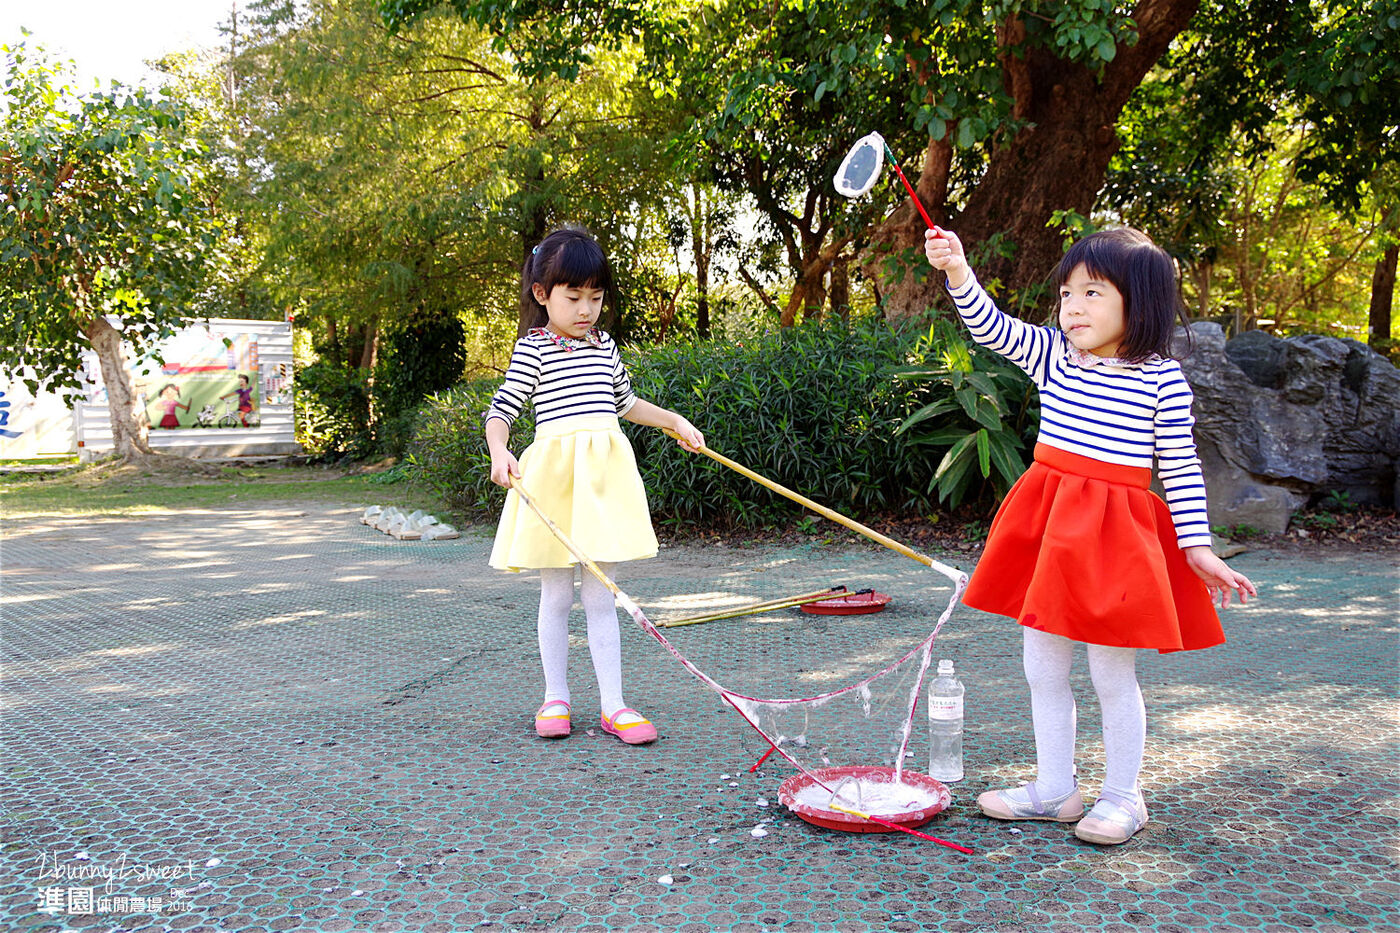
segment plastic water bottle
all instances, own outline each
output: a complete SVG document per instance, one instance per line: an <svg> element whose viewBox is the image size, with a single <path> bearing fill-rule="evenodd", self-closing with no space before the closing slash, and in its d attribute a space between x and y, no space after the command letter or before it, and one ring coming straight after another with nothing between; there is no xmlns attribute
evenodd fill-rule
<svg viewBox="0 0 1400 933"><path fill-rule="evenodd" d="M949 658L939 661L936 676L928 687L928 708L930 741L929 776L944 783L960 781L964 776L962 744L964 687L956 676L953 663Z"/></svg>

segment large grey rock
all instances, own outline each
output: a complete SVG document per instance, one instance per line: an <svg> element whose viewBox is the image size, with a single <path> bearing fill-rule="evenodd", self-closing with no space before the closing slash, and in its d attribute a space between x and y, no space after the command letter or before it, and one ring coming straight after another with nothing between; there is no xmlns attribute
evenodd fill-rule
<svg viewBox="0 0 1400 933"><path fill-rule="evenodd" d="M1270 532L1285 531L1290 515L1315 495L1328 491L1344 492L1356 503L1392 505L1397 501L1397 463L1400 459L1400 372L1381 356L1359 342L1312 335L1281 339L1262 332L1248 332L1226 343L1219 324L1199 323L1191 326L1196 349L1183 360L1183 369L1195 393L1196 433L1206 479L1213 525L1248 525Z"/></svg>

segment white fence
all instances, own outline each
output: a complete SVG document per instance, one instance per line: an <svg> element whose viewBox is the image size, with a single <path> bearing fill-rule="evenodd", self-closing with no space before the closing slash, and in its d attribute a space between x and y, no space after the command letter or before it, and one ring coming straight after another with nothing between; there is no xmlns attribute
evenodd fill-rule
<svg viewBox="0 0 1400 933"><path fill-rule="evenodd" d="M138 410L147 414L161 389L194 369L207 378L222 370L226 379L241 373L254 374L251 420L257 425L243 426L235 395L217 411L206 405L202 413L185 408L178 428L153 425L148 437L152 448L195 457L223 457L301 453L295 439L292 398L293 367L291 326L289 322L212 319L191 324L140 361L128 358L128 367L138 390ZM62 394L42 391L33 397L17 378L0 387L11 405L0 412L0 458L30 458L77 452L84 462L111 452L113 444L107 395L95 353L84 353L84 390L69 414Z"/></svg>

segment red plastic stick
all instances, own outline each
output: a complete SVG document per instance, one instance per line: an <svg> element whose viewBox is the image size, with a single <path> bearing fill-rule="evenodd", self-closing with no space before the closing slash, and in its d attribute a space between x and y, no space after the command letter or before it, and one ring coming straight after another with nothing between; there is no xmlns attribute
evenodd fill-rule
<svg viewBox="0 0 1400 933"><path fill-rule="evenodd" d="M750 773L755 772L772 753L776 750L776 746L771 746L765 753L749 770Z"/></svg>
<svg viewBox="0 0 1400 933"><path fill-rule="evenodd" d="M967 854L975 854L973 849L912 829L872 816L866 818L878 824L903 831L961 852Z"/></svg>
<svg viewBox="0 0 1400 933"><path fill-rule="evenodd" d="M974 850L921 832L871 815L857 810L846 808L831 802L831 809L863 818L875 823L925 839L967 854L975 854Z"/></svg>
<svg viewBox="0 0 1400 933"><path fill-rule="evenodd" d="M908 181L890 149L886 144L885 151L887 158L896 171L900 179L908 191L919 212L929 229L936 229L935 225L929 217L914 189Z"/></svg>

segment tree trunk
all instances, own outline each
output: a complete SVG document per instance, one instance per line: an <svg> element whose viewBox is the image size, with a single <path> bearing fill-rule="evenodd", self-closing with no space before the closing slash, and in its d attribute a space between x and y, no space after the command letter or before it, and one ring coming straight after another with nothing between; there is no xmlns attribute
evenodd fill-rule
<svg viewBox="0 0 1400 933"><path fill-rule="evenodd" d="M550 215L549 208L545 195L546 179L544 156L539 149L529 151L529 164L524 167L521 189L518 195L523 213L521 228L518 232L521 238L521 268L531 258L532 252L547 235ZM526 125L533 140L540 140L548 123L545 113L543 98L537 93L532 95ZM529 326L522 312L518 320L517 339L525 337ZM614 336L620 336L624 323L618 319L609 326Z"/></svg>
<svg viewBox="0 0 1400 933"><path fill-rule="evenodd" d="M1373 270L1368 318L1368 344L1379 352L1385 353L1390 339L1397 268L1397 261L1400 257L1400 244L1392 243L1378 259Z"/></svg>
<svg viewBox="0 0 1400 933"><path fill-rule="evenodd" d="M797 322L799 309L803 321L819 321L826 298L826 290L825 277L830 263L819 253L804 264L780 320L781 327L791 327Z"/></svg>
<svg viewBox="0 0 1400 933"><path fill-rule="evenodd" d="M1119 145L1114 127L1128 98L1196 11L1200 0L1140 0L1132 16L1138 27L1138 43L1118 46L1116 57L1097 75L1086 66L1061 59L1044 49L1024 49L1025 25L1013 16L1001 28L1003 81L1015 100L1012 116L1026 124L1012 139L992 152L987 172L974 189L961 213L950 225L971 249L994 235L1004 234L1013 248L1009 256L995 255L982 260L977 272L983 282L1018 291L1044 284L1062 254L1062 232L1047 226L1055 210L1071 210L1087 217L1091 213L1109 162ZM942 277L908 274L890 284L885 314L892 319L917 315L942 300ZM923 223L911 209L894 213L875 236L882 251L922 250ZM925 157L925 167L939 165L946 141L933 140ZM936 223L949 212L946 202L925 203ZM922 198L926 186L922 177L918 186Z"/></svg>
<svg viewBox="0 0 1400 933"><path fill-rule="evenodd" d="M831 268L828 301L833 317L843 321L849 321L850 313L849 266L850 256L843 254L833 261Z"/></svg>
<svg viewBox="0 0 1400 933"><path fill-rule="evenodd" d="M697 299L696 306L697 336L701 339L709 339L711 332L710 313L708 297L708 263L703 265L697 264Z"/></svg>
<svg viewBox="0 0 1400 933"><path fill-rule="evenodd" d="M100 313L89 321L84 331L99 360L104 384L108 396L109 414L115 453L128 462L157 454L149 445L146 426L135 410L136 399L132 381L124 359L122 335Z"/></svg>
<svg viewBox="0 0 1400 933"><path fill-rule="evenodd" d="M771 313L781 316L782 311L772 297L768 295L760 282L741 263L737 268L738 273L751 290Z"/></svg>
<svg viewBox="0 0 1400 933"><path fill-rule="evenodd" d="M823 242L828 235L828 231L822 229L814 233L799 230L802 246L802 265L787 305L782 314L780 321L781 326L788 327L796 323L798 309L802 311L804 321L819 321L828 298L826 273L832 271L837 259L853 240L853 233L835 237L828 242Z"/></svg>
<svg viewBox="0 0 1400 933"><path fill-rule="evenodd" d="M693 255L696 268L696 324L697 336L701 339L707 339L711 332L710 312L708 294L709 273L714 247L714 219L713 204L707 209L702 192L698 185L691 185L692 201L689 207Z"/></svg>
<svg viewBox="0 0 1400 933"><path fill-rule="evenodd" d="M372 380L374 370L377 360L377 353L379 338L379 332L377 324L377 315L372 315L364 328L364 342L359 363L359 368L368 374L368 378Z"/></svg>

